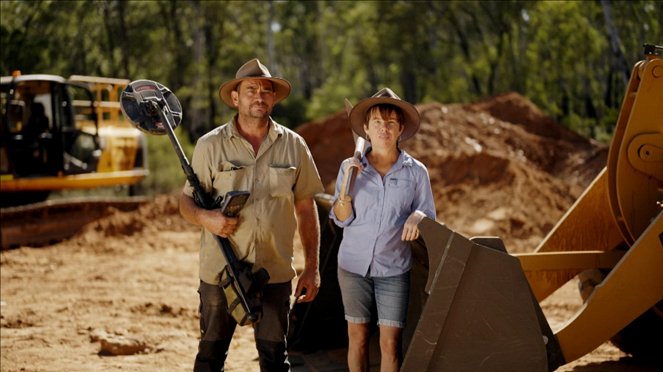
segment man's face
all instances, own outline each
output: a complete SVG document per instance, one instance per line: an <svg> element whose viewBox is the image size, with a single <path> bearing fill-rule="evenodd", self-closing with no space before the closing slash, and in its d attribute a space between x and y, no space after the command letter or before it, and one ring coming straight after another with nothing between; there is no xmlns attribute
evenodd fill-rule
<svg viewBox="0 0 663 372"><path fill-rule="evenodd" d="M231 96L233 103L238 109L240 115L247 116L253 118L266 118L270 116L275 100L275 92L272 84L269 80L261 79L248 79L243 81L238 85L237 90L231 92Z"/></svg>

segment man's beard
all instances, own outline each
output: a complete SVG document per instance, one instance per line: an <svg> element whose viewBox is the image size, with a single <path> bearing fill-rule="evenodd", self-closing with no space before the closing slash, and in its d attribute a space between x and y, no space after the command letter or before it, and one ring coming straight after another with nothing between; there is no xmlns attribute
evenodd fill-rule
<svg viewBox="0 0 663 372"><path fill-rule="evenodd" d="M271 115L271 111L268 106L269 105L261 104L252 104L249 108L249 112L251 117L256 118L266 118L270 116ZM262 109L259 112L258 109Z"/></svg>

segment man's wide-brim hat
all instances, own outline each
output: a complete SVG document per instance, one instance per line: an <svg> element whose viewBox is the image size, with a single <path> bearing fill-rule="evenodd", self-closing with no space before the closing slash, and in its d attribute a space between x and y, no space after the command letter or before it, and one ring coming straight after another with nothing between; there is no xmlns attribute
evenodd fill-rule
<svg viewBox="0 0 663 372"><path fill-rule="evenodd" d="M353 130L359 135L366 138L366 134L364 130L364 126L366 119L366 114L371 107L380 104L389 104L400 108L403 113L403 123L404 129L400 139L403 141L413 136L419 128L420 122L420 116L414 105L402 100L389 88L383 88L371 97L363 100L353 107L349 115L349 119Z"/></svg>
<svg viewBox="0 0 663 372"><path fill-rule="evenodd" d="M234 79L222 84L219 90L219 96L221 100L229 106L234 108L231 97L231 92L236 89L241 81L247 79L265 79L272 82L275 95L275 104L284 99L290 94L291 86L287 80L277 77L272 77L268 69L256 57L240 67L237 72Z"/></svg>

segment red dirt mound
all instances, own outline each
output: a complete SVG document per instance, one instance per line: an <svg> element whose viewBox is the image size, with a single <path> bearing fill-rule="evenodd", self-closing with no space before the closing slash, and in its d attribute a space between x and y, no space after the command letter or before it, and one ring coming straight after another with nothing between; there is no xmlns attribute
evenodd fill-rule
<svg viewBox="0 0 663 372"><path fill-rule="evenodd" d="M117 211L109 216L87 224L79 234L68 241L88 251L100 252L117 251L132 251L136 245L134 241L144 241L147 246L155 247L163 235L189 231L199 231L197 227L186 222L179 214L179 202L176 194L156 196L153 201L142 206L134 211L127 212Z"/></svg>

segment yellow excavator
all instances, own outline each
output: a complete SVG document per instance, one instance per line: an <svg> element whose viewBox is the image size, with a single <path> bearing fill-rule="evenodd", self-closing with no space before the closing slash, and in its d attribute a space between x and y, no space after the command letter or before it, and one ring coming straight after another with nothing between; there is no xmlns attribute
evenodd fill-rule
<svg viewBox="0 0 663 372"><path fill-rule="evenodd" d="M16 72L9 76L0 77L0 101L2 122L0 126L0 187L3 207L22 205L44 201L53 190L76 189L89 189L106 186L125 185L134 185L148 175L146 142L143 134L123 119L119 103L119 96L129 80L76 75L66 79L60 76L41 74L22 75Z"/></svg>
<svg viewBox="0 0 663 372"><path fill-rule="evenodd" d="M663 62L661 55L663 48L651 45L645 45L645 60L639 61L633 68L609 151L607 165L537 248L534 253L517 255L537 301L541 301L577 275L584 304L580 311L561 328L554 333L566 363L591 352L608 338L623 351L636 357L652 359L658 358L663 350Z"/></svg>
<svg viewBox="0 0 663 372"><path fill-rule="evenodd" d="M532 253L509 254L498 237L465 237L426 217L419 224L421 238L412 244L413 262L407 326L404 332L404 360L401 371L552 371L583 356L609 340L625 352L635 357L649 359L659 358L663 345L663 64L660 46L645 45L645 59L634 65L610 148L607 165ZM335 273L335 257L343 232L327 221L331 195L320 195L317 199L322 226L321 265L323 285L315 302L293 308L294 327L289 343L295 348L330 348L343 346L344 319ZM552 330L539 304L573 278L578 278L584 303L578 312L558 329ZM321 339L320 334L341 336Z"/></svg>
<svg viewBox="0 0 663 372"><path fill-rule="evenodd" d="M635 357L651 359L658 357L663 347L663 177L663 63L660 46L646 45L645 59L634 65L610 147L607 165L536 249L530 254L508 254L498 238L465 238L432 220L422 221L421 228L425 243L428 272L418 323L412 334L403 367L404 371L479 370L539 371L552 370L581 357L608 340ZM584 303L580 310L559 329L552 332L538 304L577 275L580 280Z"/></svg>

